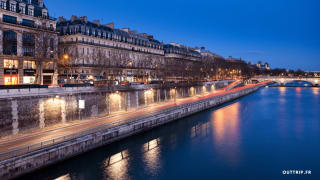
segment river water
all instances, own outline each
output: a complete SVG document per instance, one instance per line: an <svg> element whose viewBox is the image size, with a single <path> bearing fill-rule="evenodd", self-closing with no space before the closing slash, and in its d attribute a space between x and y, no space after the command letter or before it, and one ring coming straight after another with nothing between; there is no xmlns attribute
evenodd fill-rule
<svg viewBox="0 0 320 180"><path fill-rule="evenodd" d="M247 96L217 108L211 109L152 130L123 140L38 171L21 178L23 179L57 179L61 180L76 179L84 180L91 179L204 179L320 179L320 88L286 88L265 88ZM309 175L283 175L283 170L308 170Z"/></svg>

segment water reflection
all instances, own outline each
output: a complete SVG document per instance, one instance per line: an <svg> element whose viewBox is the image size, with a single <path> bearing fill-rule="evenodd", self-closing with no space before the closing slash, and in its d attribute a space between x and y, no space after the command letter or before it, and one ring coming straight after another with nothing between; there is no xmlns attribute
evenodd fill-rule
<svg viewBox="0 0 320 180"><path fill-rule="evenodd" d="M203 138L208 136L210 132L210 126L209 122L205 122L207 123L200 123L196 125L194 125L191 129L191 140L198 138Z"/></svg>
<svg viewBox="0 0 320 180"><path fill-rule="evenodd" d="M107 177L113 179L127 179L128 172L128 156L129 158L128 150L125 150L111 156L105 160L104 164L105 170L104 170L106 178Z"/></svg>
<svg viewBox="0 0 320 180"><path fill-rule="evenodd" d="M160 149L159 147L160 143L160 139L157 138L148 142L143 145L143 161L147 169L147 172L152 173L150 174L155 175L160 168L161 167L160 156Z"/></svg>
<svg viewBox="0 0 320 180"><path fill-rule="evenodd" d="M286 91L286 87L281 87L279 88L280 94L281 96L285 96Z"/></svg>
<svg viewBox="0 0 320 180"><path fill-rule="evenodd" d="M55 180L71 180L70 174L65 174L67 175L64 175L54 179Z"/></svg>
<svg viewBox="0 0 320 180"><path fill-rule="evenodd" d="M296 96L299 97L301 96L301 88L300 87L296 87Z"/></svg>
<svg viewBox="0 0 320 180"><path fill-rule="evenodd" d="M319 95L319 88L312 88L313 94L314 95Z"/></svg>
<svg viewBox="0 0 320 180"><path fill-rule="evenodd" d="M213 112L211 119L213 131L214 141L215 147L220 156L225 158L231 166L235 165L239 162L240 150L240 135L239 131L240 111L241 106L240 102L238 102L220 109ZM220 147L227 146L228 150Z"/></svg>

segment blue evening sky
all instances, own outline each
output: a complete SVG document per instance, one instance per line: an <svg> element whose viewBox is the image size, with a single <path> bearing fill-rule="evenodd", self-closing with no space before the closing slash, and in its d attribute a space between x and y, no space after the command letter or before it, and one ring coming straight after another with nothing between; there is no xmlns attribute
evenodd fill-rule
<svg viewBox="0 0 320 180"><path fill-rule="evenodd" d="M225 57L232 56L237 58L241 57L244 59L255 63L260 60L269 62L272 68L278 67L281 68L298 69L320 71L320 20L320 1L316 0L195 0L191 1L187 0L161 0L157 1L147 0L45 0L46 4L52 17L64 16L69 19L73 14L79 16L88 16L89 20L99 19L103 23L114 22L117 28L128 27L133 30L153 34L155 38L166 43L175 42L190 46L204 46L209 50Z"/></svg>

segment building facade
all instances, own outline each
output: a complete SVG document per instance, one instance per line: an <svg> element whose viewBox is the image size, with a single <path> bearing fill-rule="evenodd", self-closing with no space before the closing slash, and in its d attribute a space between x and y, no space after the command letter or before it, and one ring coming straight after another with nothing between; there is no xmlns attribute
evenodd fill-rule
<svg viewBox="0 0 320 180"><path fill-rule="evenodd" d="M185 46L175 43L172 43L164 45L165 59L166 69L164 72L166 73L165 78L166 76L166 81L172 81L177 82L185 81L200 80L199 79L201 75L201 59L202 57L200 53L194 48L189 47Z"/></svg>
<svg viewBox="0 0 320 180"><path fill-rule="evenodd" d="M157 80L162 78L162 70L164 67L164 62L165 58L164 53L163 44L153 38L153 36L143 33L137 33L137 31L132 31L128 28L116 29L113 23L102 25L97 21L89 22L86 17L80 17L72 16L70 21L60 17L57 24L57 28L59 32L59 79L66 82L70 79L77 82L107 80L119 82L147 82L153 80Z"/></svg>
<svg viewBox="0 0 320 180"><path fill-rule="evenodd" d="M58 46L56 27L56 23L55 19L49 17L48 9L45 6L42 0L0 0L0 80L0 85L34 84L40 84L55 85L57 81L57 73L56 62Z"/></svg>

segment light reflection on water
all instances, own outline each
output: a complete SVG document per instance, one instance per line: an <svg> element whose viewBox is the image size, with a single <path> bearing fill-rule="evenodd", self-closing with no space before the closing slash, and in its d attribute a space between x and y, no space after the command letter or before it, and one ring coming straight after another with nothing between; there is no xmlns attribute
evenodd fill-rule
<svg viewBox="0 0 320 180"><path fill-rule="evenodd" d="M159 139L155 139L153 140L148 142L143 145L143 161L146 167L147 171L153 175L156 175L158 170L160 169L162 165L160 160L158 159L160 158Z"/></svg>
<svg viewBox="0 0 320 180"><path fill-rule="evenodd" d="M230 162L229 166L230 165L236 165L238 162L238 158L240 157L239 152L240 141L241 135L239 132L239 128L240 116L239 116L241 105L238 101L237 103L232 104L223 108L217 110L212 113L212 117L211 119L213 131L214 139L214 144L217 149L216 150L219 154L219 156L223 156L226 160ZM229 150L227 151L223 148L220 147L224 146Z"/></svg>
<svg viewBox="0 0 320 180"><path fill-rule="evenodd" d="M312 88L314 96L315 95L319 95L319 88Z"/></svg>
<svg viewBox="0 0 320 180"><path fill-rule="evenodd" d="M129 155L128 154L128 150L125 150L113 155L105 160L104 167L105 167L104 172L105 172L105 176L114 179L120 179L120 176L122 180L123 179L129 178L127 176L128 163L128 159Z"/></svg>
<svg viewBox="0 0 320 180"><path fill-rule="evenodd" d="M65 174L67 175L64 175L60 177L53 179L56 180L71 180L70 174Z"/></svg>

